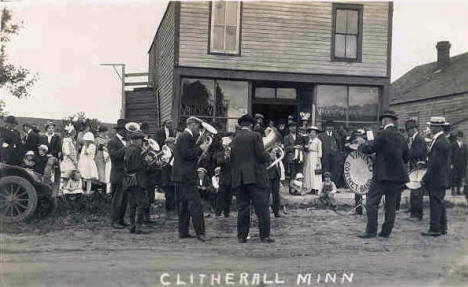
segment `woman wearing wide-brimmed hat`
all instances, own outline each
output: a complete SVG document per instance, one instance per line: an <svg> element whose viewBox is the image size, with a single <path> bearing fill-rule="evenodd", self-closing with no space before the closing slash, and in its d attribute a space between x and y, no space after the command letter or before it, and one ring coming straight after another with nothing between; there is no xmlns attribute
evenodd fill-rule
<svg viewBox="0 0 468 287"><path fill-rule="evenodd" d="M315 126L310 126L306 128L309 135L309 140L305 147L304 173L304 191L309 192L318 193L322 186L321 162L322 154L322 143L318 138L319 128Z"/></svg>

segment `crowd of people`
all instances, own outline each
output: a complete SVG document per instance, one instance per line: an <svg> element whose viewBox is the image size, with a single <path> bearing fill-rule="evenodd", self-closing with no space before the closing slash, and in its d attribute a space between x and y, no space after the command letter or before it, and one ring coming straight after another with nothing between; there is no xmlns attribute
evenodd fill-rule
<svg viewBox="0 0 468 287"><path fill-rule="evenodd" d="M179 238L189 238L189 224L191 219L198 239L206 242L204 216L230 216L232 200L236 195L238 218L238 242L247 242L250 222L250 209L252 205L259 219L260 237L263 242L274 242L270 235L270 207L276 218L288 213L280 200L280 186L285 183L289 185L289 192L294 195L317 194L321 203L336 209L335 195L340 187L345 187L343 163L348 153L356 150L373 155L374 166L373 183L367 195L368 228L362 237L376 237L377 211L381 198L385 196L385 222L380 236L388 237L391 233L402 192L410 170L427 166L427 173L423 180L424 188L411 190L410 217L422 220L422 200L424 192L429 193L431 202L431 226L429 234L446 234L446 216L442 201L445 194L441 189L451 187L454 196L466 190L466 168L468 155L462 131L452 131L445 119L435 118L429 124L429 131L419 131L416 121L408 120L403 130L396 127L397 115L389 111L380 116L382 126L374 139L367 139L366 130L360 129L350 132L343 127L335 129L332 121L326 121L323 129L310 124L310 114L301 113L300 123L295 122L293 116L275 123L270 119L266 126L263 114L245 115L239 119L235 132L220 131L207 142L202 136L205 122L195 117L188 117L186 125L174 131L172 121L165 121L153 138L149 135L147 123L132 123L120 118L111 137L104 125L93 131L88 124L79 129L70 123L65 126L61 137L56 131L56 125L52 122L46 123L43 133L28 122L22 126L22 137L14 116L7 116L0 130L0 153L2 162L25 167L49 177L58 194L92 193L95 185L112 195L111 225L115 228L122 229L128 227L131 233L144 234L143 223L152 224L151 209L157 189L165 194L165 209L169 218L179 217ZM276 135L275 146L266 148L263 141L272 133ZM128 206L130 224L124 221ZM356 203L361 202L361 195L356 194ZM355 211L362 214L362 206ZM438 153L439 144L443 151ZM442 134L444 141L439 143Z"/></svg>

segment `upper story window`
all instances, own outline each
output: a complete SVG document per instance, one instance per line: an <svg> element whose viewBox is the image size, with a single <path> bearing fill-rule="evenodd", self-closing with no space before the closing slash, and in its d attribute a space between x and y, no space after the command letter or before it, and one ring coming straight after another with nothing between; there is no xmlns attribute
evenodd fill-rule
<svg viewBox="0 0 468 287"><path fill-rule="evenodd" d="M214 53L238 55L240 54L240 33L241 1L216 1L211 3L211 12L210 35L209 52Z"/></svg>
<svg viewBox="0 0 468 287"><path fill-rule="evenodd" d="M332 48L331 54L332 56L332 60L341 61L360 62L362 53L362 15L363 5L344 4L338 4L334 3L332 8L333 14Z"/></svg>

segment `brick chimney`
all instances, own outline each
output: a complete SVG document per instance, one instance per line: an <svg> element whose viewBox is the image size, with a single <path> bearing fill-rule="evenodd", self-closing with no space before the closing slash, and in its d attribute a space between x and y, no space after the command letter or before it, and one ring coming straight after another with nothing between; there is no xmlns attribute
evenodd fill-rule
<svg viewBox="0 0 468 287"><path fill-rule="evenodd" d="M436 46L437 50L437 56L438 68L442 68L450 64L450 48L451 46L449 41L439 41Z"/></svg>

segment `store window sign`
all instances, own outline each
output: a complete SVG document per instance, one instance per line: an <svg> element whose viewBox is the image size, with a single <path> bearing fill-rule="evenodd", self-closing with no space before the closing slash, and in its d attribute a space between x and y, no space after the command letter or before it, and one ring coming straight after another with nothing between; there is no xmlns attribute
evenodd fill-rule
<svg viewBox="0 0 468 287"><path fill-rule="evenodd" d="M181 111L181 115L183 116L198 115L209 116L213 116L214 114L214 107L210 106L193 104L182 104Z"/></svg>

